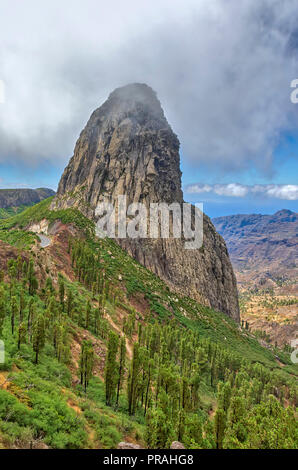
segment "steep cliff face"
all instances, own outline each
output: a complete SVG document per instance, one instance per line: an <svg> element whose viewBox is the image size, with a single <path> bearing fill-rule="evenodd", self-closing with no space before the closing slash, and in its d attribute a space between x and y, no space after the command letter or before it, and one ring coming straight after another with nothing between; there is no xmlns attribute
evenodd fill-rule
<svg viewBox="0 0 298 470"><path fill-rule="evenodd" d="M133 84L115 90L104 104L93 113L76 144L74 154L62 176L56 197L52 205L52 209L77 207L90 218L95 218L94 211L99 201L108 200L114 204L118 195L126 195L127 203L142 202L148 205L155 202L183 203L179 150L179 141L166 120L159 101L151 88L143 84ZM118 242L142 264L154 272L167 282L171 288L197 299L203 303L224 312L239 321L239 312L236 282L225 244L221 236L217 234L209 218L204 215L204 236L203 247L198 250L184 250L184 240L176 239L123 239Z"/></svg>

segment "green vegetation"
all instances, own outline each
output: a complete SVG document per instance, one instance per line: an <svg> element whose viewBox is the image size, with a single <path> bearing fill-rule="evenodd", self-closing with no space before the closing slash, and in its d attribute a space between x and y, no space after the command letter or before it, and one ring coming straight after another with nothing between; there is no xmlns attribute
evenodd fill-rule
<svg viewBox="0 0 298 470"><path fill-rule="evenodd" d="M23 263L20 258L8 261L9 277L4 283L3 272L0 277L0 336L5 342L5 363L0 365L0 448L14 446L22 447L37 446L41 443L54 448L79 448L99 446L106 447L115 446L128 431L134 436L141 436L138 423L129 422L128 415L120 411L116 416L105 404L103 384L93 376L94 362L94 351L90 341L82 341L79 366L73 378L78 377L78 384L73 387L70 369L73 364L71 357L71 346L75 336L85 331L85 317L81 314L87 312L91 297L84 288L80 293L80 285L69 283L60 276L59 288L55 291L51 278L46 279L41 286L38 282L33 261ZM105 319L101 318L96 326L97 338L101 339L103 349L111 328ZM97 315L96 310L90 306L90 318L94 319ZM96 329L93 322L89 330Z"/></svg>
<svg viewBox="0 0 298 470"><path fill-rule="evenodd" d="M25 229L30 223L39 222L44 219L48 220L50 224L58 220L66 224L73 224L75 225L89 235L93 234L94 228L94 224L82 215L81 212L76 209L61 210L55 211L50 211L50 206L53 199L52 196L35 205L25 210L25 211L6 220L0 221L0 230L9 230L13 228Z"/></svg>
<svg viewBox="0 0 298 470"><path fill-rule="evenodd" d="M171 292L166 284L157 277L134 260L113 241L106 239L102 240L86 239L72 242L72 263L79 280L88 289L99 293L104 280L98 278L98 272L105 272L106 285L113 283L125 289L128 299L141 295L148 304L150 315L145 321L151 322L156 319L166 322L174 319L185 327L197 332L203 338L208 338L217 343L224 344L224 347L247 358L251 361L258 362L271 369L280 369L275 359L276 351L263 348L254 336L244 326L241 330L234 321L225 315L210 308L206 307L191 299ZM125 328L127 328L126 335L131 336L129 323L131 323L135 314L134 309L130 310L125 305L126 311L132 315L127 315ZM280 355L291 372L295 372L295 368L291 363L289 357ZM121 305L121 298L116 301Z"/></svg>

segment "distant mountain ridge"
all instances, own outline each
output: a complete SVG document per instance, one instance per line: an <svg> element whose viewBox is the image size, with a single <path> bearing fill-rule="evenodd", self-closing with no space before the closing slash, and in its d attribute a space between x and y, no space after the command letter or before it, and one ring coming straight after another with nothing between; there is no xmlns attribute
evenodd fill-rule
<svg viewBox="0 0 298 470"><path fill-rule="evenodd" d="M155 92L146 84L134 83L114 90L105 103L93 112L85 128L81 133L75 147L74 153L61 178L56 195L51 206L52 210L77 208L91 220L96 221L96 208L99 203L107 200L116 206L118 197L123 195L127 196L127 205L141 202L149 209L151 203L183 204L179 149L180 143L168 122ZM239 308L236 281L224 241L216 232L209 218L204 215L204 233L202 249L186 250L182 238L118 238L118 243L141 264L163 279L171 289L189 296L230 316L239 322Z"/></svg>
<svg viewBox="0 0 298 470"><path fill-rule="evenodd" d="M298 214L289 210L283 209L272 215L250 214L241 214L214 218L213 222L217 230L224 238L226 242L234 268L239 273L250 271L255 273L255 277L258 278L263 274L263 278L280 279L289 279L294 280L297 276L298 234Z"/></svg>
<svg viewBox="0 0 298 470"><path fill-rule="evenodd" d="M52 189L44 188L31 189L25 188L21 188L17 189L0 189L0 218L5 218L16 213L19 213L27 207L31 206L40 202L45 199L55 195L55 193Z"/></svg>
<svg viewBox="0 0 298 470"><path fill-rule="evenodd" d="M0 189L0 208L16 207L22 205L29 205L33 203L37 203L42 201L42 200L55 195L55 191L51 189L45 188L30 189L24 188L18 189Z"/></svg>

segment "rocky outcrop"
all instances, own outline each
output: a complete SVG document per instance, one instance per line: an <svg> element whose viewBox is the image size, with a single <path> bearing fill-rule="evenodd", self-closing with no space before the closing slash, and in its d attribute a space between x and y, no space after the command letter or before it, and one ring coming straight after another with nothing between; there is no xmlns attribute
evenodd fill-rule
<svg viewBox="0 0 298 470"><path fill-rule="evenodd" d="M234 268L238 274L238 279L241 285L256 285L263 288L267 287L270 288L280 281L291 280L291 284L298 279L297 251L298 241L298 214L291 211L283 209L271 215L253 214L244 214L221 217L212 220L221 235L225 238Z"/></svg>
<svg viewBox="0 0 298 470"><path fill-rule="evenodd" d="M181 204L183 200L178 139L167 122L159 101L151 88L143 84L133 84L115 90L104 104L93 113L77 142L73 156L63 174L59 184L57 195L52 204L52 209L77 207L88 217L95 219L95 209L98 203L104 200L115 203L118 195L126 195L127 203L140 202L145 204L165 202L169 204L175 202ZM172 289L190 296L209 306L224 312L238 321L239 313L236 283L224 240L217 233L208 217L204 215L204 234L203 247L196 250L185 250L183 239L127 239L118 240L121 246L141 263L166 281Z"/></svg>
<svg viewBox="0 0 298 470"><path fill-rule="evenodd" d="M0 208L6 209L12 207L29 206L37 203L45 199L55 195L55 193L53 190L45 188L33 189L0 189Z"/></svg>
<svg viewBox="0 0 298 470"><path fill-rule="evenodd" d="M131 443L130 442L122 441L124 442L120 442L117 447L119 449L126 450L126 449L130 450L137 449L142 449L142 447L140 445Z"/></svg>

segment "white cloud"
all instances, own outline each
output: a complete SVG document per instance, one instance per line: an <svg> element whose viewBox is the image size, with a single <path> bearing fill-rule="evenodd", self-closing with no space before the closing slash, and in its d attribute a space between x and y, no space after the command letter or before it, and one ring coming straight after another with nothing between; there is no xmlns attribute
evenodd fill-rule
<svg viewBox="0 0 298 470"><path fill-rule="evenodd" d="M245 197L251 195L287 200L298 200L298 185L279 185L275 184L261 185L242 185L237 183L208 185L204 184L197 183L186 186L185 192L189 194L212 193L222 196L235 197Z"/></svg>
<svg viewBox="0 0 298 470"><path fill-rule="evenodd" d="M156 90L169 120L182 143L184 159L194 166L204 163L216 170L242 171L254 167L266 173L271 171L273 153L281 132L298 126L298 107L290 102L290 83L297 76L298 64L297 44L293 39L297 33L297 0L225 0L161 0L157 3L143 0L111 0L107 2L96 0L75 0L63 3L63 12L60 1L16 0L1 0L0 33L0 78L6 83L6 102L0 106L0 162L8 161L42 162L47 160L67 163L79 133L93 110L101 104L115 87L131 82L146 82Z"/></svg>
<svg viewBox="0 0 298 470"><path fill-rule="evenodd" d="M224 185L220 185L217 187L215 189L216 194L226 196L239 197L243 197L247 195L248 191L247 187L236 183L232 183L230 184Z"/></svg>
<svg viewBox="0 0 298 470"><path fill-rule="evenodd" d="M214 187L209 185L197 183L195 184L191 184L189 185L185 188L187 192L188 193L192 194L192 193L196 194L208 192L211 192L213 188Z"/></svg>
<svg viewBox="0 0 298 470"><path fill-rule="evenodd" d="M267 195L273 197L281 199L292 200L298 200L298 185L282 185L278 186L276 185L272 185L272 187L268 188L267 193Z"/></svg>

